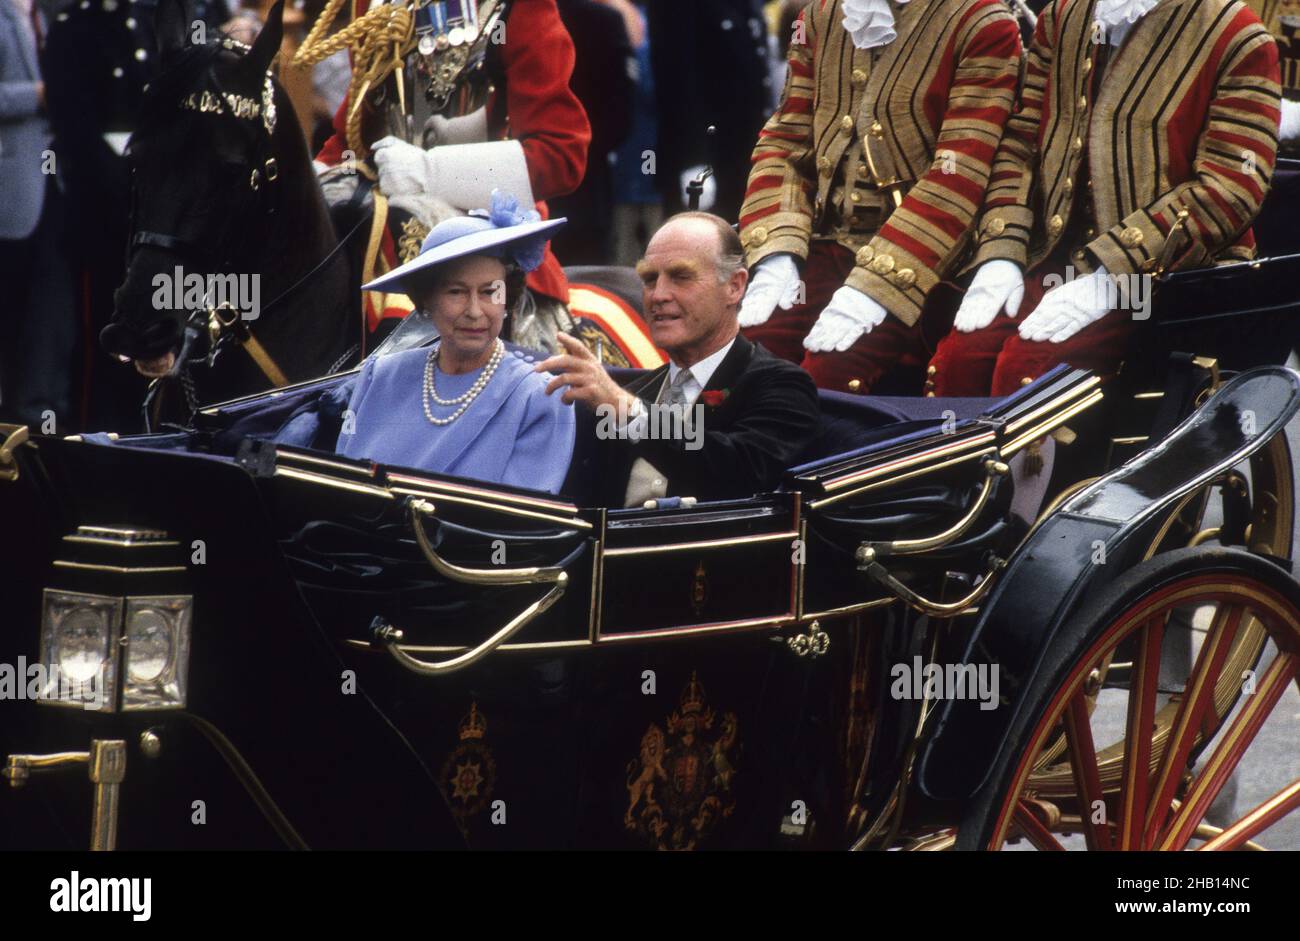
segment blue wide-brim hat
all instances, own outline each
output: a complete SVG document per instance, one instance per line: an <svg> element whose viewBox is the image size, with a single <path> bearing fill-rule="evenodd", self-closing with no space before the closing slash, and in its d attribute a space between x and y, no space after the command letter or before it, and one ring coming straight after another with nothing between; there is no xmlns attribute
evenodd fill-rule
<svg viewBox="0 0 1300 941"><path fill-rule="evenodd" d="M433 227L424 240L417 258L362 286L363 290L397 291L409 294L413 287L414 276L445 262L470 255L488 255L513 262L525 271L532 271L541 264L547 242L552 234L566 223L567 219L542 220L535 210L521 212L515 197L493 190L491 209L473 211L468 215L444 220Z"/></svg>

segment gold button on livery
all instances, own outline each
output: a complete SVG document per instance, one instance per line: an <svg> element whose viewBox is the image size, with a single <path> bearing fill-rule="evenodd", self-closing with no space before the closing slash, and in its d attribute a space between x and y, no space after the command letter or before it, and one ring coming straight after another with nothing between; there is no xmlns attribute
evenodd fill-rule
<svg viewBox="0 0 1300 941"><path fill-rule="evenodd" d="M891 255L881 253L873 259L871 265L871 270L878 274L883 275L887 274L893 270L895 262Z"/></svg>
<svg viewBox="0 0 1300 941"><path fill-rule="evenodd" d="M1122 231L1119 238L1122 245L1128 248L1134 248L1142 244L1143 240L1143 233L1138 227L1129 227Z"/></svg>
<svg viewBox="0 0 1300 941"><path fill-rule="evenodd" d="M866 72L861 69L854 69L851 74L851 82L854 87L860 88L866 85L868 77Z"/></svg>
<svg viewBox="0 0 1300 941"><path fill-rule="evenodd" d="M1083 74L1087 75L1091 71L1093 63L1092 63L1091 59L1085 59L1082 66Z"/></svg>
<svg viewBox="0 0 1300 941"><path fill-rule="evenodd" d="M894 280L897 285L904 289L912 288L916 281L916 275L913 269L907 268L901 268L894 275Z"/></svg>
<svg viewBox="0 0 1300 941"><path fill-rule="evenodd" d="M760 245L765 242L768 236L768 232L766 228L762 226L756 226L750 233L749 241L751 245Z"/></svg>
<svg viewBox="0 0 1300 941"><path fill-rule="evenodd" d="M1064 182L1064 190L1067 195L1072 193L1073 187L1073 183L1072 179L1067 177Z"/></svg>
<svg viewBox="0 0 1300 941"><path fill-rule="evenodd" d="M848 392L857 393L860 389L862 384L860 379L850 379L847 385Z"/></svg>
<svg viewBox="0 0 1300 941"><path fill-rule="evenodd" d="M927 367L927 376L934 377L937 373L937 367L932 364Z"/></svg>
<svg viewBox="0 0 1300 941"><path fill-rule="evenodd" d="M1080 137L1076 137L1071 145L1072 150L1077 153L1082 151L1083 147L1083 142Z"/></svg>
<svg viewBox="0 0 1300 941"><path fill-rule="evenodd" d="M854 204L861 202L861 194L855 190L850 193L850 199Z"/></svg>
<svg viewBox="0 0 1300 941"><path fill-rule="evenodd" d="M874 249L868 245L860 248L855 255L855 261L858 266L865 267L873 260L874 254Z"/></svg>
<svg viewBox="0 0 1300 941"><path fill-rule="evenodd" d="M880 122L874 121L870 127L870 132L873 137L879 138L883 136L883 127Z"/></svg>
<svg viewBox="0 0 1300 941"><path fill-rule="evenodd" d="M1020 384L1022 387L1030 385L1034 380L1030 377L1021 377Z"/></svg>
<svg viewBox="0 0 1300 941"><path fill-rule="evenodd" d="M859 177L865 178L869 176L869 167L864 163L857 163L857 173Z"/></svg>
<svg viewBox="0 0 1300 941"><path fill-rule="evenodd" d="M1053 215L1048 222L1047 227L1048 233L1053 237L1057 236L1062 232L1064 225L1064 221L1060 215Z"/></svg>
<svg viewBox="0 0 1300 941"><path fill-rule="evenodd" d="M1086 96L1081 96L1079 100L1078 106L1080 110L1086 110L1088 103Z"/></svg>
<svg viewBox="0 0 1300 941"><path fill-rule="evenodd" d="M854 123L853 119L850 115L846 115L841 118L841 126L844 131L848 131L852 130Z"/></svg>
<svg viewBox="0 0 1300 941"><path fill-rule="evenodd" d="M1086 261L1087 257L1085 253L1082 249L1076 249L1072 254L1072 258L1076 263L1081 265Z"/></svg>
<svg viewBox="0 0 1300 941"><path fill-rule="evenodd" d="M992 237L997 237L1003 234L1006 225L1005 221L999 218L992 218L985 223L984 229L987 234Z"/></svg>
<svg viewBox="0 0 1300 941"><path fill-rule="evenodd" d="M831 162L830 158L826 156L818 157L817 166L824 174L831 169Z"/></svg>

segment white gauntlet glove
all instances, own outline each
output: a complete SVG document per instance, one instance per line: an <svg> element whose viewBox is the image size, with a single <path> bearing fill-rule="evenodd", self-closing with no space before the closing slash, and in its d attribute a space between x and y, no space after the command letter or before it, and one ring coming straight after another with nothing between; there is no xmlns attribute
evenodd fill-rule
<svg viewBox="0 0 1300 941"><path fill-rule="evenodd" d="M805 339L803 346L813 352L845 352L863 335L885 320L889 313L880 304L859 290L845 285L837 290Z"/></svg>
<svg viewBox="0 0 1300 941"><path fill-rule="evenodd" d="M421 148L390 135L379 140L372 147L372 155L377 172L380 189L388 197L412 196L436 192L436 180L432 163L427 152Z"/></svg>
<svg viewBox="0 0 1300 941"><path fill-rule="evenodd" d="M742 328L759 325L767 321L778 305L786 311L794 305L800 281L795 255L780 253L766 257L757 264L739 310L739 324Z"/></svg>
<svg viewBox="0 0 1300 941"><path fill-rule="evenodd" d="M1008 260L996 259L983 263L976 273L964 297L954 320L954 328L960 332L967 333L982 329L990 325L999 313L1005 309L1007 316L1014 318L1018 313L1024 294L1024 280L1020 267Z"/></svg>
<svg viewBox="0 0 1300 941"><path fill-rule="evenodd" d="M1086 326L1099 320L1111 311L1111 298L1110 276L1103 266L1093 273L1075 279L1052 289L1046 293L1035 309L1020 325L1019 334L1024 340L1060 343L1074 335Z"/></svg>
<svg viewBox="0 0 1300 941"><path fill-rule="evenodd" d="M419 216L428 211L422 208L430 197L466 212L490 205L492 191L498 189L515 197L522 206L530 206L534 201L525 153L520 142L513 140L489 141L480 143L442 144L427 151L389 135L371 146L381 191L390 198L390 204Z"/></svg>

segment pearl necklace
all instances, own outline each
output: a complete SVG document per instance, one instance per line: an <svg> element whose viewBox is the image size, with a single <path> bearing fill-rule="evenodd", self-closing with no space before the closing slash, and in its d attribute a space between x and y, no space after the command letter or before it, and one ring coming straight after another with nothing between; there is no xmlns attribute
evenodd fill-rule
<svg viewBox="0 0 1300 941"><path fill-rule="evenodd" d="M449 425L461 416L488 384L504 356L504 345L498 338L495 342L490 359L468 391L455 399L443 400L437 393L434 375L438 351L438 347L432 347L428 355L424 374L422 403L425 415L429 422L437 426ZM438 418L433 415L429 402L445 407L460 406L447 418Z"/></svg>

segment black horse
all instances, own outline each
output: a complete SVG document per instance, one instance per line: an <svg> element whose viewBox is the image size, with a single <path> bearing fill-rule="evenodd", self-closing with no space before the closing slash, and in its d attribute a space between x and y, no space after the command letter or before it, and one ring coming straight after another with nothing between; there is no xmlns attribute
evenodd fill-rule
<svg viewBox="0 0 1300 941"><path fill-rule="evenodd" d="M186 404L231 397L317 376L356 360L363 336L358 294L352 285L351 262L333 227L313 171L302 132L286 95L270 71L281 42L283 0L275 5L251 49L222 36L196 44L183 0L161 0L155 17L161 71L147 89L128 152L132 173L132 218L126 279L116 292L114 320L100 338L108 352L131 359L145 375L163 375L188 392Z"/></svg>

